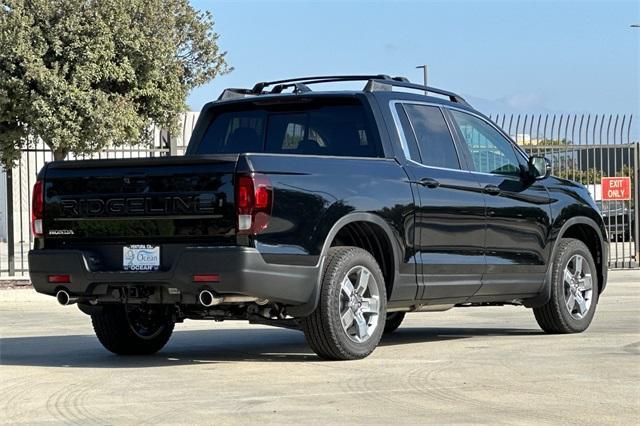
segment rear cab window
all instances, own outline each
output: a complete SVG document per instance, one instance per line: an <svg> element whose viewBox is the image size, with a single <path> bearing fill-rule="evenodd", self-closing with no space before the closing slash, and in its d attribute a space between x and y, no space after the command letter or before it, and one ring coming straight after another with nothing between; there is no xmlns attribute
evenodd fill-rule
<svg viewBox="0 0 640 426"><path fill-rule="evenodd" d="M317 98L295 98L288 102L272 102L266 101L244 102L212 109L212 116L202 139L189 153L197 155L237 153L262 153L370 157L382 157L382 149L373 118L360 100L349 97L319 97Z"/></svg>

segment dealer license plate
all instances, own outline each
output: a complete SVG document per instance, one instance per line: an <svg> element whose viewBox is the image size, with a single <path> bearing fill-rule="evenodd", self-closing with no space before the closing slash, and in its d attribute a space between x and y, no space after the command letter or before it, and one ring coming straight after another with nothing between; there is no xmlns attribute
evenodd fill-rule
<svg viewBox="0 0 640 426"><path fill-rule="evenodd" d="M127 271L154 271L159 269L160 261L160 246L144 245L131 245L123 247L123 269Z"/></svg>

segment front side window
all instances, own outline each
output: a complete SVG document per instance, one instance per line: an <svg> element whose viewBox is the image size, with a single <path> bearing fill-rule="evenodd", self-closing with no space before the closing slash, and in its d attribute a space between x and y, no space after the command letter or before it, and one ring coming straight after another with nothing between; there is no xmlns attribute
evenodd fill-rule
<svg viewBox="0 0 640 426"><path fill-rule="evenodd" d="M520 164L511 143L494 128L489 124L482 120L470 114L455 110L451 110L452 116L462 138L469 150L475 170L479 172L485 173L509 175L520 175Z"/></svg>
<svg viewBox="0 0 640 426"><path fill-rule="evenodd" d="M422 163L428 166L456 169L460 169L460 165L453 139L441 111L439 107L416 104L405 104L404 107L417 141Z"/></svg>

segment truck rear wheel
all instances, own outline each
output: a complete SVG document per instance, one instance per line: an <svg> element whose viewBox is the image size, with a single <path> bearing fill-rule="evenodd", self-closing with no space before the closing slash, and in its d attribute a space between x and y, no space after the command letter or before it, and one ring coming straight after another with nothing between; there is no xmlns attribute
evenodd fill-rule
<svg viewBox="0 0 640 426"><path fill-rule="evenodd" d="M155 353L165 346L171 335L174 328L174 323L166 308L161 306L119 305L105 306L101 313L91 315L93 327L96 335L103 346L108 350L119 355L145 355Z"/></svg>
<svg viewBox="0 0 640 426"><path fill-rule="evenodd" d="M386 313L386 293L383 275L376 261L370 253L358 247L334 247L329 250L322 280L320 299L315 311L302 321L302 327L309 345L320 358L331 360L352 360L366 357L375 349L382 335Z"/></svg>

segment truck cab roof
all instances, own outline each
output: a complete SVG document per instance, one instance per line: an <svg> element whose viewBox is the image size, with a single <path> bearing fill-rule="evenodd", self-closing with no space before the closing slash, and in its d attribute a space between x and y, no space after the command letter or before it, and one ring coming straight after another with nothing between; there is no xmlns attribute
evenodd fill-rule
<svg viewBox="0 0 640 426"><path fill-rule="evenodd" d="M223 104L230 104L248 102L257 102L264 103L294 101L306 98L331 97L350 97L373 96L382 100L404 100L433 103L451 106L476 112L461 96L455 93L441 89L412 83L404 77L392 77L382 74L376 75L362 75L304 77L268 82L256 83L252 89L230 88L225 89L216 101L206 104L203 111ZM361 90L341 90L317 91L311 90L310 85L325 83L344 82L349 81L366 81L365 87ZM282 92L290 88L292 92ZM264 90L270 86L272 90Z"/></svg>

